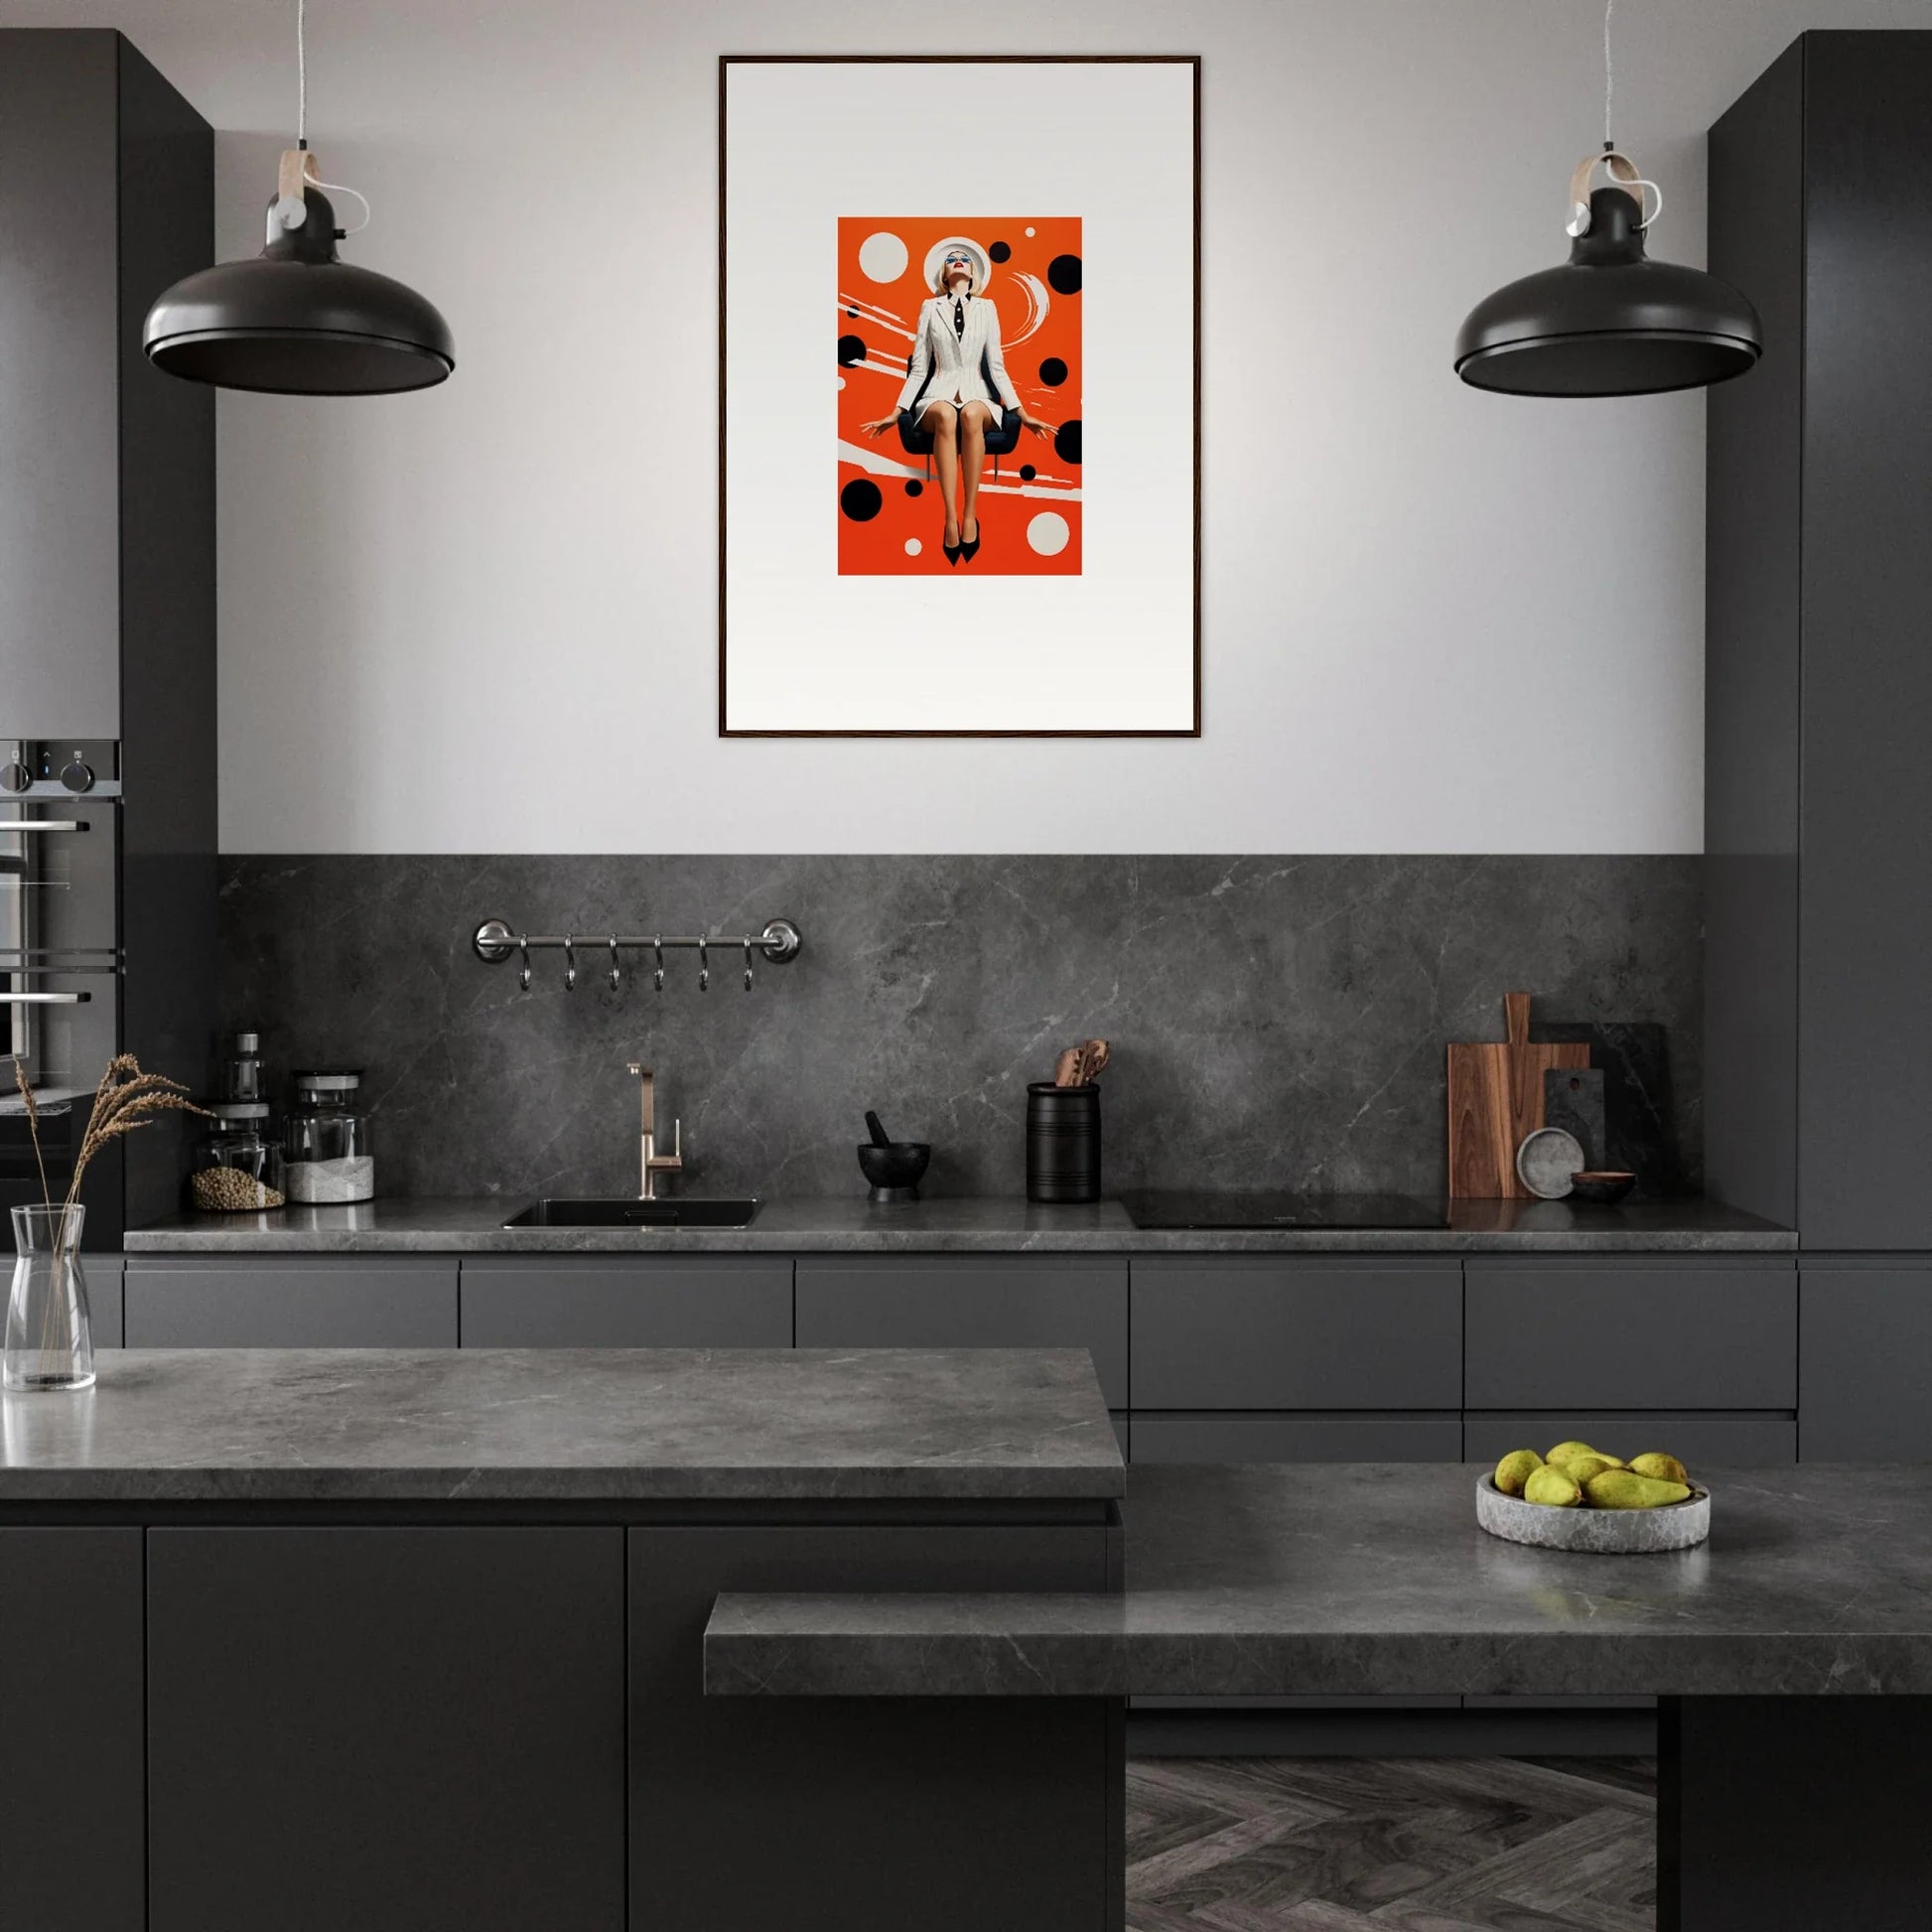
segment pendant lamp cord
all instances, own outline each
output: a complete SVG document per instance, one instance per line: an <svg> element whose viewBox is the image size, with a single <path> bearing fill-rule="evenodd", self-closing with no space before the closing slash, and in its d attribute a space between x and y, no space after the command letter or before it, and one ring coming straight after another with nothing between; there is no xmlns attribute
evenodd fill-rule
<svg viewBox="0 0 1932 1932"><path fill-rule="evenodd" d="M1614 149L1612 134L1613 70L1611 28L1614 0L1605 0L1603 27L1604 88L1604 150L1608 152Z"/></svg>
<svg viewBox="0 0 1932 1932"><path fill-rule="evenodd" d="M297 0L298 81L298 149L307 150L306 134L307 87L306 74L306 0Z"/></svg>

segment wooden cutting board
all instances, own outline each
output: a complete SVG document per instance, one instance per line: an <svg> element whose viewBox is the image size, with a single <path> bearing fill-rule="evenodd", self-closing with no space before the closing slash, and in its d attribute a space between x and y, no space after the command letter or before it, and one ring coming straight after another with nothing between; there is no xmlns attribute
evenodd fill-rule
<svg viewBox="0 0 1932 1932"><path fill-rule="evenodd" d="M1531 1198L1516 1174L1515 1155L1525 1137L1544 1125L1544 1073L1553 1068L1585 1068L1590 1064L1587 1042L1531 1042L1528 1038L1531 997L1528 993L1505 994L1506 1039L1501 1042L1449 1043L1448 1051L1449 1198Z"/></svg>

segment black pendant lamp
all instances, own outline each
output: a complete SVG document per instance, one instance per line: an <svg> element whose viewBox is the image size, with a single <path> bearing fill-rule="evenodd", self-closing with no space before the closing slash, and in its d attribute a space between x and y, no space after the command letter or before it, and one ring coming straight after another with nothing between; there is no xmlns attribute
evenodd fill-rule
<svg viewBox="0 0 1932 1932"><path fill-rule="evenodd" d="M449 325L430 302L394 278L341 261L335 243L344 236L306 141L306 68L303 0L297 2L299 90L298 147L283 153L277 195L268 209L266 242L256 258L222 263L185 278L159 296L145 320L144 346L150 361L170 374L226 388L292 394L338 395L390 393L440 384L455 367Z"/></svg>
<svg viewBox="0 0 1932 1932"><path fill-rule="evenodd" d="M1747 297L1711 273L1647 258L1644 235L1661 210L1662 194L1605 135L1604 152L1580 162L1570 185L1572 253L1567 263L1511 283L1480 302L1463 323L1455 345L1455 370L1464 382L1488 390L1522 395L1587 397L1656 393L1714 384L1748 371L1762 354L1760 321ZM1606 0L1604 36L1606 131L1611 99L1610 19L1613 0ZM1611 179L1591 192L1590 180L1599 164ZM1645 190L1657 199L1645 217Z"/></svg>

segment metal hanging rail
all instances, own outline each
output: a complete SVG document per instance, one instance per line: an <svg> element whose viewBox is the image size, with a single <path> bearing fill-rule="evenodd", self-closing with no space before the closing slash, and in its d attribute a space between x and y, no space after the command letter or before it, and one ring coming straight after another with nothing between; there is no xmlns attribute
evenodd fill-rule
<svg viewBox="0 0 1932 1932"><path fill-rule="evenodd" d="M519 985L527 993L533 980L528 956L532 950L561 950L566 954L565 991L576 989L579 951L604 956L608 963L600 967L613 991L621 986L623 973L621 954L651 952L654 990L663 992L665 976L663 954L672 949L696 950L699 955L699 991L710 989L710 951L743 952L743 989L751 992L754 981L753 952L775 964L789 963L802 950L802 936L796 925L786 918L770 918L757 934L676 935L667 933L636 935L586 933L543 934L518 931L500 918L487 919L478 926L472 938L473 951L486 964L500 964L514 955L520 956Z"/></svg>

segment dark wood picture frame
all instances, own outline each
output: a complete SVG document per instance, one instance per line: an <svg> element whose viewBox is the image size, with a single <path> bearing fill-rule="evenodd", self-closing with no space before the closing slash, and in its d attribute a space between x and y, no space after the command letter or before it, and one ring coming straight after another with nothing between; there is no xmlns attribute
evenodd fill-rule
<svg viewBox="0 0 1932 1932"><path fill-rule="evenodd" d="M718 448L718 730L723 738L1136 738L1198 739L1203 733L1201 619L1201 57L1197 55L1107 54L1095 55L1015 54L1011 55L720 55L718 59L718 338L719 385ZM1137 729L757 729L729 726L727 696L727 555L726 397L727 361L727 79L730 67L783 65L1174 65L1192 69L1191 312L1192 334L1192 720L1187 727Z"/></svg>

